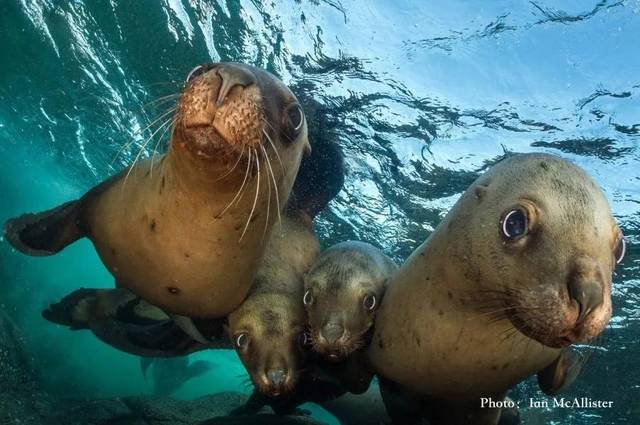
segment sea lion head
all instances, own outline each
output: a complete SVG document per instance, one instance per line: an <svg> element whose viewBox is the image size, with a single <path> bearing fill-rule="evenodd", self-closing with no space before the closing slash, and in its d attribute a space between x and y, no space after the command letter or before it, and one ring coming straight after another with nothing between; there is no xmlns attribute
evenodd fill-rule
<svg viewBox="0 0 640 425"><path fill-rule="evenodd" d="M229 316L227 334L232 339L235 349L257 390L261 393L270 397L277 397L288 393L296 386L308 341L304 311L297 296L295 300L283 295L266 293L251 296L235 311Z"/></svg>
<svg viewBox="0 0 640 425"><path fill-rule="evenodd" d="M604 193L581 168L561 158L545 154L520 154L502 161L478 179L463 196L460 211L448 223L451 240L456 240L448 249L448 254L464 260L458 263L466 278L478 287L471 288L470 302L479 302L486 307L488 314L509 320L515 329L546 346L557 348L591 340L604 330L611 316L611 288L612 272L624 255L625 245L623 236L613 217Z"/></svg>
<svg viewBox="0 0 640 425"><path fill-rule="evenodd" d="M305 289L303 303L307 312L312 341L314 350L329 361L342 361L352 353L368 344L375 318L375 314L385 292L388 276L365 254L352 250L330 248L324 252L305 277Z"/></svg>
<svg viewBox="0 0 640 425"><path fill-rule="evenodd" d="M211 63L196 67L189 74L177 107L171 143L172 151L185 155L199 164L199 169L209 169L218 174L227 173L243 173L247 168L256 173L256 163L262 162L264 167L270 166L276 180L279 168L292 180L298 169L301 153L310 151L305 115L294 94L280 81L267 71L244 64L234 63ZM267 157L270 164L265 164Z"/></svg>

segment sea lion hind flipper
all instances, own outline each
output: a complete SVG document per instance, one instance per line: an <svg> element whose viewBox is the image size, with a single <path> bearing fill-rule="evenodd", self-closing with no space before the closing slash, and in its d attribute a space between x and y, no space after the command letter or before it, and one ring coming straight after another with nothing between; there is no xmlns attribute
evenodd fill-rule
<svg viewBox="0 0 640 425"><path fill-rule="evenodd" d="M11 245L19 251L32 256L45 256L52 255L60 251L68 245L85 236L84 232L79 225L79 200L68 202L52 209L38 213L25 214L7 221L4 226L4 236Z"/></svg>
<svg viewBox="0 0 640 425"><path fill-rule="evenodd" d="M58 302L50 305L48 308L42 311L42 317L51 322L61 325L68 326L72 330L89 329L89 317L83 317L83 311L77 307L82 303L91 303L95 297L98 290L92 289L81 288L68 295Z"/></svg>
<svg viewBox="0 0 640 425"><path fill-rule="evenodd" d="M304 210L312 219L339 193L343 186L345 177L344 155L340 146L334 141L320 137L313 141L311 155L302 160L298 174L295 181L287 208L291 210Z"/></svg>

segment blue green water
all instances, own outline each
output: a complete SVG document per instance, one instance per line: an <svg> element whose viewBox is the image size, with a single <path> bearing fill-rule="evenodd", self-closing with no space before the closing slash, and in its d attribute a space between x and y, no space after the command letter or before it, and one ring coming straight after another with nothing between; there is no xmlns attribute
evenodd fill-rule
<svg viewBox="0 0 640 425"><path fill-rule="evenodd" d="M336 138L346 151L348 172L345 188L321 216L319 225L324 245L349 238L372 242L400 261L424 240L468 185L504 152L544 151L559 154L583 166L603 187L629 244L628 255L614 277L614 318L570 395L614 401L613 410L528 411L531 423L594 424L640 424L640 200L640 0L509 1L365 1L309 0L264 2L184 0L105 1L0 0L0 221L26 211L42 210L75 197L133 160L149 133L141 130L170 105L148 103L178 90L188 71L198 63L213 61L241 61L264 67L280 76L299 95L317 103L322 135ZM73 333L43 321L39 310L79 286L108 287L113 283L86 240L51 258L30 258L14 253L5 242L0 244L0 303L24 330L30 351L40 365L47 388L59 393L104 396L151 392L151 385L142 378L136 358L112 350L86 332ZM232 351L197 354L215 364L211 371L183 387L176 395L184 398L226 390L247 391L243 369ZM539 393L532 381L516 389L517 398ZM134 141L116 157L123 144Z"/></svg>

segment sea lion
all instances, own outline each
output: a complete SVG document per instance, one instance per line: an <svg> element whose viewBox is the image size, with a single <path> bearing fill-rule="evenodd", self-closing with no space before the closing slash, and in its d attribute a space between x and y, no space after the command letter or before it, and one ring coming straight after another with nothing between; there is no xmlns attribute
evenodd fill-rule
<svg viewBox="0 0 640 425"><path fill-rule="evenodd" d="M624 255L624 240L602 191L582 169L560 157L544 154L519 154L504 159L476 180L462 196L428 239L411 255L391 281L377 315L373 340L368 350L369 359L388 395L398 394L422 404L421 412L434 424L496 424L501 410L481 408L480 397L501 401L508 389L533 374L556 368L563 349L571 344L589 341L605 328L611 316L611 274ZM399 415L391 407L390 412L396 422L415 423L416 414Z"/></svg>
<svg viewBox="0 0 640 425"><path fill-rule="evenodd" d="M198 360L191 362L188 356L165 358L159 358L141 357L141 371L146 379L150 373L152 379L153 389L154 396L167 396L172 394L185 385L186 382L207 372L213 367L213 363L203 360Z"/></svg>
<svg viewBox="0 0 640 425"><path fill-rule="evenodd" d="M78 289L42 311L43 317L52 322L77 330L88 329L104 342L122 351L144 357L169 357L182 356L198 351L213 348L234 348L224 331L227 317L212 319L192 319L168 314L124 288L110 289ZM314 133L311 155L303 158L283 219L284 226L276 225L270 237L277 242L269 243L274 249L285 250L283 240L289 230L296 227L294 223L307 226L307 222L320 213L342 188L345 174L343 153L339 145L331 140ZM261 267L267 267L258 275L279 277L266 269L282 268L283 273L292 271L287 264L273 264L280 253L271 253L261 260ZM292 251L282 258L298 260ZM302 234L315 239L307 228Z"/></svg>
<svg viewBox="0 0 640 425"><path fill-rule="evenodd" d="M320 244L313 227L312 219L304 212L288 212L282 219L282 232L276 231L269 242L262 265L256 276L254 284L247 298L242 305L228 316L227 332L234 345L240 359L247 370L257 390L272 397L277 397L292 390L297 382L304 348L308 340L305 311L302 303L304 274L308 271L320 250Z"/></svg>
<svg viewBox="0 0 640 425"><path fill-rule="evenodd" d="M318 258L305 278L305 291L303 301L308 315L314 349L328 359L336 361L344 360L352 353L369 344L369 334L374 322L375 314L386 289L387 283L397 269L397 265L386 255L370 244L356 241L349 241L337 244L325 250Z"/></svg>
<svg viewBox="0 0 640 425"><path fill-rule="evenodd" d="M190 73L178 104L168 151L159 161L136 162L133 166L92 189L79 199L38 214L27 214L7 222L4 235L15 248L29 255L52 255L82 237L88 237L93 243L101 259L115 278L118 287L126 288L150 303L172 314L201 318L220 318L233 311L246 297L259 264L273 224L287 201L303 155L310 151L305 116L296 98L284 84L266 71L247 65L232 63L214 63L198 67Z"/></svg>

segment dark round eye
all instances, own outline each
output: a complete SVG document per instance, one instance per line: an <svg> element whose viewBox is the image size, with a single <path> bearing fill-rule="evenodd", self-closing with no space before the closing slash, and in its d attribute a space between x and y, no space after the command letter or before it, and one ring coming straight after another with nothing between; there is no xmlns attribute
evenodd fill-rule
<svg viewBox="0 0 640 425"><path fill-rule="evenodd" d="M204 73L205 68L199 65L197 66L191 70L187 76L186 81L187 83L191 81L194 78Z"/></svg>
<svg viewBox="0 0 640 425"><path fill-rule="evenodd" d="M311 345L311 338L308 332L304 331L299 334L298 335L298 343L300 347L306 347Z"/></svg>
<svg viewBox="0 0 640 425"><path fill-rule="evenodd" d="M620 264L622 261L625 255L626 251L626 243L624 237L621 237L618 242L614 250L614 255L616 263L616 264Z"/></svg>
<svg viewBox="0 0 640 425"><path fill-rule="evenodd" d="M304 120L304 115L302 110L299 105L296 104L287 109L287 116L288 124L291 130L295 133L301 130Z"/></svg>
<svg viewBox="0 0 640 425"><path fill-rule="evenodd" d="M237 348L243 350L247 348L249 343L249 337L247 333L242 333L237 336L235 340L235 344Z"/></svg>
<svg viewBox="0 0 640 425"><path fill-rule="evenodd" d="M501 223L502 235L509 240L514 240L526 234L528 231L527 215L522 209L518 208L509 211L504 217Z"/></svg>
<svg viewBox="0 0 640 425"><path fill-rule="evenodd" d="M303 304L306 306L310 306L313 302L313 296L311 290L307 290L304 295L303 298Z"/></svg>
<svg viewBox="0 0 640 425"><path fill-rule="evenodd" d="M371 294L364 296L363 302L363 306L365 310L370 311L374 310L377 304L377 300L375 296L376 295Z"/></svg>

